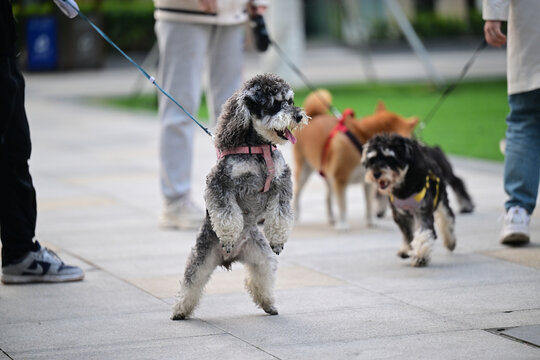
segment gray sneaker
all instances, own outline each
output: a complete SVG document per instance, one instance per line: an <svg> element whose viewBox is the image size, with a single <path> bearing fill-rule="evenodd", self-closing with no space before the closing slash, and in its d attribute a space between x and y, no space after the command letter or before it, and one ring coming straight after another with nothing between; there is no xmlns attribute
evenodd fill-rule
<svg viewBox="0 0 540 360"><path fill-rule="evenodd" d="M40 250L30 252L18 262L2 267L2 276L1 281L6 284L17 284L30 283L47 282L51 283L58 282L76 281L84 279L84 272L79 267L66 265L63 262L54 251L40 246Z"/></svg>
<svg viewBox="0 0 540 360"><path fill-rule="evenodd" d="M160 225L162 228L189 229L196 229L200 228L205 217L205 212L201 209L187 196L186 196L178 200L170 201L166 201L163 211L160 218Z"/></svg>

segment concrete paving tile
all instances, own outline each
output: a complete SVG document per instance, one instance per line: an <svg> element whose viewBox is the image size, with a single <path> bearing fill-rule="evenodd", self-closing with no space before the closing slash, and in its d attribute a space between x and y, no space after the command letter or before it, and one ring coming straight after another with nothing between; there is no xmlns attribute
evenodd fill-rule
<svg viewBox="0 0 540 360"><path fill-rule="evenodd" d="M382 305L402 305L399 302L384 296L352 286L330 286L326 287L315 287L277 290L275 293L276 305L280 314L286 316L297 314L301 314L362 308L376 308ZM220 318L232 318L246 316L267 316L264 312L256 307L248 294L245 290L243 293L204 295L195 313L195 317L203 319ZM175 302L173 298L162 299L171 304Z"/></svg>
<svg viewBox="0 0 540 360"><path fill-rule="evenodd" d="M537 346L539 349L538 351L540 352L540 324L533 325L528 325L520 326L504 330L501 333L516 339L524 341Z"/></svg>
<svg viewBox="0 0 540 360"><path fill-rule="evenodd" d="M343 285L342 281L306 268L298 266L283 266L278 268L277 277L275 287L277 289L316 287L332 286ZM230 272L221 268L216 269L213 274L205 289L205 294L217 294L226 293L245 292L244 281L246 274L243 266L235 264ZM182 275L178 275L137 278L128 278L127 280L134 285L160 298L165 298L173 296L179 291L179 284Z"/></svg>
<svg viewBox="0 0 540 360"><path fill-rule="evenodd" d="M45 199L38 199L38 203L39 205L38 210L40 213L45 211L49 211L71 209L77 209L83 207L99 207L113 205L118 203L114 200L106 197L90 196L82 196L80 197L67 197L52 199L53 198Z"/></svg>
<svg viewBox="0 0 540 360"><path fill-rule="evenodd" d="M412 359L419 360L424 359L428 360L437 359L491 359L495 360L520 359L537 359L540 354L540 350L521 344L507 340L479 330L453 331L441 333L432 333L365 339L366 340L337 341L333 342L322 340L318 343L271 346L263 348L280 359L304 359L308 360L319 359Z"/></svg>
<svg viewBox="0 0 540 360"><path fill-rule="evenodd" d="M510 283L503 283L487 285L480 285L465 288L461 287L439 290L424 290L397 292L390 295L394 299L400 300L406 303L444 316L456 316L468 314L497 313L495 312L529 310L538 309L540 304L540 282L537 279L529 281L517 281Z"/></svg>
<svg viewBox="0 0 540 360"><path fill-rule="evenodd" d="M277 316L245 315L236 317L222 316L214 318L203 318L208 322L227 332L239 337L254 345L265 349L284 345L299 344L316 344L322 342L348 341L368 338L461 330L469 328L450 319L435 315L412 306L398 303L394 303L371 307L351 308L300 314L281 314Z"/></svg>
<svg viewBox="0 0 540 360"><path fill-rule="evenodd" d="M169 309L169 306L152 296L122 281L100 271L91 271L86 273L86 278L81 282L55 284L0 285L0 316L3 325L31 323L40 321L63 320L74 320L97 316L125 314Z"/></svg>
<svg viewBox="0 0 540 360"><path fill-rule="evenodd" d="M509 310L472 314L465 314L453 315L452 318L457 321L464 324L468 324L475 328L482 329L491 329L516 327L522 325L532 325L540 323L540 308L534 308L536 309L524 310Z"/></svg>
<svg viewBox="0 0 540 360"><path fill-rule="evenodd" d="M506 248L498 250L488 251L482 253L482 254L518 264L525 266L531 267L540 270L540 245L533 244L529 246L517 248Z"/></svg>
<svg viewBox="0 0 540 360"><path fill-rule="evenodd" d="M217 335L206 335L169 339L121 343L107 345L65 348L46 351L22 351L13 353L14 358L22 358L30 360L46 359L65 360L71 360L75 359L82 360L100 360L107 359L124 360L147 359L160 359L164 360L171 359L196 359L200 360L221 358L222 359L255 360L275 359L275 357L228 334L221 334Z"/></svg>
<svg viewBox="0 0 540 360"><path fill-rule="evenodd" d="M410 290L455 288L490 284L509 283L516 281L537 280L539 275L537 270L505 262L498 261L491 258L479 255L462 253L458 249L454 254L442 249L436 249L433 253L433 258L431 263L428 267L416 268L410 266L410 260L398 258L394 252L380 251L353 252L346 254L319 256L310 256L299 260L300 264L325 273L331 276L354 283L364 288L383 293L389 293Z"/></svg>
<svg viewBox="0 0 540 360"><path fill-rule="evenodd" d="M116 222L113 228L101 228L92 231L74 232L41 232L47 240L62 247L66 247L88 261L98 264L102 262L107 263L117 260L134 260L132 264L137 265L136 260L151 256L155 257L177 255L179 262L184 261L194 244L195 231L187 232L174 232L162 231L156 227L149 226L134 219L130 219L125 223Z"/></svg>
<svg viewBox="0 0 540 360"><path fill-rule="evenodd" d="M0 360L13 360L13 357L10 357L4 353L1 349L0 347Z"/></svg>
<svg viewBox="0 0 540 360"><path fill-rule="evenodd" d="M141 312L126 314L115 314L94 316L78 319L72 319L45 321L35 321L31 323L0 324L0 347L9 354L14 352L23 351L42 352L75 347L98 349L102 346L107 345L146 342L156 340L189 338L195 336L223 334L223 332L210 324L196 320L182 322L170 321L170 311L157 311L153 312Z"/></svg>

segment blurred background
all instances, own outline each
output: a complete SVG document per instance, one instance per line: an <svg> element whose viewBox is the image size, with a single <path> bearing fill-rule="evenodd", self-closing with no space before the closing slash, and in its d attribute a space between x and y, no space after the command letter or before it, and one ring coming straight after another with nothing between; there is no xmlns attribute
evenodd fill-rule
<svg viewBox="0 0 540 360"><path fill-rule="evenodd" d="M265 53L258 53L253 44L252 33L246 23L246 78L258 72L277 72L295 87L297 105L301 103L310 90L308 85L328 88L334 96L334 104L338 109L353 108L360 117L372 113L378 100L383 100L390 110L406 116L419 116L422 121L437 104L442 92L456 81L483 38L483 25L480 0L272 0L265 17L270 36L285 54L278 53L272 45ZM499 150L499 142L504 136L505 127L504 118L507 112L504 50L491 48L476 54L480 60L450 96L442 104L419 136L426 143L440 146L448 153L497 161L502 161L503 157ZM19 28L20 65L29 73L56 73L78 71L100 71L132 66L92 28L81 18L67 19L50 0L16 0L13 5ZM78 0L79 8L118 45L153 75L159 59L155 38L152 0ZM134 74L132 83L125 85L125 94L91 99L95 103L123 108L129 111L156 111L157 103L155 89L139 74ZM204 101L197 116L204 121L208 116ZM290 63L299 68L305 77L300 76Z"/></svg>

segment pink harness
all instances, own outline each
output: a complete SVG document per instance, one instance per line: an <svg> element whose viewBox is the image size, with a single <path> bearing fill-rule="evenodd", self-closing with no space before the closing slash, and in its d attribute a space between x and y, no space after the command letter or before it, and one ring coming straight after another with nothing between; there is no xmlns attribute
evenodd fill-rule
<svg viewBox="0 0 540 360"><path fill-rule="evenodd" d="M246 146L229 149L220 151L219 149L216 149L218 160L228 155L243 154L263 154L264 159L267 167L268 173L263 189L261 189L261 192L267 192L270 187L271 181L275 173L275 168L274 163L272 157L272 152L278 148L274 145L262 145L258 146Z"/></svg>

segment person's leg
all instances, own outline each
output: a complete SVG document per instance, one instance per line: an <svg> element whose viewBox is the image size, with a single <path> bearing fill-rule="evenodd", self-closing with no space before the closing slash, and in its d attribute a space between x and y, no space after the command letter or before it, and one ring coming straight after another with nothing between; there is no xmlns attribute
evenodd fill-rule
<svg viewBox="0 0 540 360"><path fill-rule="evenodd" d="M0 57L0 201L0 237L2 241L2 265L5 266L20 258L30 251L35 251L38 247L33 241L36 223L36 196L28 166L31 150L30 134L24 106L24 80L16 65L16 59L9 57Z"/></svg>
<svg viewBox="0 0 540 360"><path fill-rule="evenodd" d="M244 63L244 37L245 35L244 24L239 25L223 26L214 26L211 37L208 58L208 72L209 88L207 92L207 101L209 108L209 115L214 117L212 120L215 125L221 111L222 106L226 101L242 84L242 79Z"/></svg>
<svg viewBox="0 0 540 360"><path fill-rule="evenodd" d="M160 136L160 177L162 194L164 199L164 209L161 219L161 226L165 227L188 228L201 226L204 216L204 212L192 203L190 197L194 131L195 127L193 121L173 102L160 92L159 97L159 115L161 123ZM203 65L209 43L210 26L203 25L164 21L157 21L155 26L160 56L158 75L158 83L190 113L195 116L200 104Z"/></svg>
<svg viewBox="0 0 540 360"><path fill-rule="evenodd" d="M203 65L208 42L209 26L157 20L155 27L160 55L158 74L158 83L190 113L196 115L200 102ZM192 120L175 104L163 94L159 93L159 115L161 122L160 154L161 164L161 186L163 195L166 199L173 200L178 199L189 192L191 184L192 152L193 148L194 125Z"/></svg>
<svg viewBox="0 0 540 360"><path fill-rule="evenodd" d="M504 174L504 184L505 190L509 197L505 204L506 211L515 205L525 209L531 215L536 205L540 176L540 89L532 91L509 96L510 113L507 118L506 147Z"/></svg>
<svg viewBox="0 0 540 360"><path fill-rule="evenodd" d="M0 57L0 217L0 237L2 241L2 273L1 282L8 284L15 284L37 282L58 282L82 280L85 274L79 267L66 265L62 261L55 253L44 247L34 240L37 213L36 208L36 195L28 165L31 152L30 132L24 106L24 78L17 67L15 58Z"/></svg>
<svg viewBox="0 0 540 360"><path fill-rule="evenodd" d="M540 88L533 91L510 95L509 97L510 113L507 118L506 144L504 174L504 188L509 197L505 204L506 214L501 235L501 243L508 245L521 245L529 242L529 225L530 215L534 210L536 205L540 175Z"/></svg>

